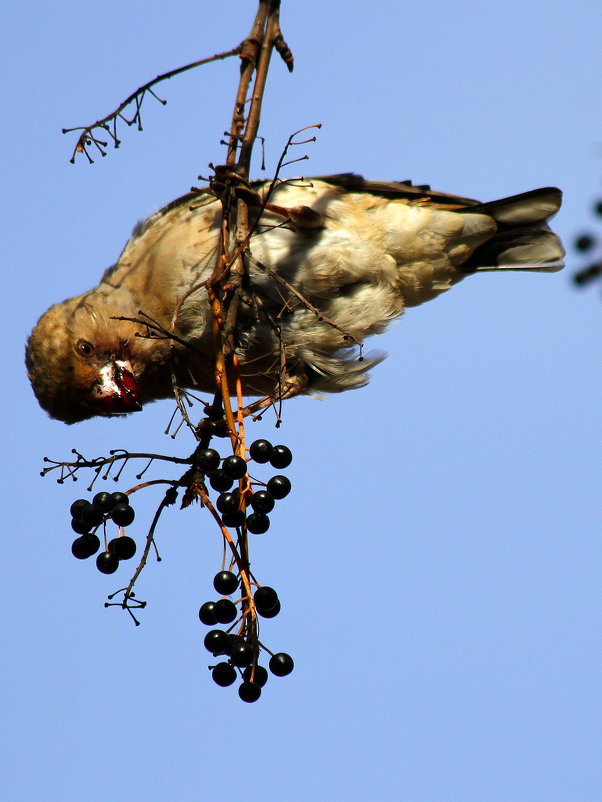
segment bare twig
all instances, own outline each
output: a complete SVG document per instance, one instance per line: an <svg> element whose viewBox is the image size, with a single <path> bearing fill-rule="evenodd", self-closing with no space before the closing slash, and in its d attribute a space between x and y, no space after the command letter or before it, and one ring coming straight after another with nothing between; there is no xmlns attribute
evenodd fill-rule
<svg viewBox="0 0 602 802"><path fill-rule="evenodd" d="M175 503L177 496L177 489L172 485L166 492L156 511L147 536L144 550L138 565L127 587L123 589L124 595L123 600L118 603L105 602L105 607L114 606L120 606L128 611L137 626L140 624L131 611L132 607L131 600L134 595L133 590L135 584L141 572L146 564L151 547L154 545L154 533L160 517L165 508ZM135 607L144 607L147 602L139 602L136 600ZM116 594L112 594L108 599L112 599ZM157 560L160 561L160 558L157 551Z"/></svg>
<svg viewBox="0 0 602 802"><path fill-rule="evenodd" d="M277 273L260 262L254 257L249 248L244 253L255 265L297 298L300 302L316 315L319 322L323 322L327 325L341 333L343 340L350 341L361 349L359 359L363 359L362 353L363 343L348 332L340 327L333 321L325 315L307 299L304 295Z"/></svg>
<svg viewBox="0 0 602 802"><path fill-rule="evenodd" d="M165 455L142 452L129 452L123 449L115 449L110 451L108 457L100 457L89 460L85 458L74 449L71 451L77 455L76 461L54 461L45 456L44 461L52 464L48 467L43 469L40 473L42 477L54 470L60 468L77 470L89 468L95 470L106 466L110 467L119 461L123 460L127 462L132 459L145 459L166 461L178 464L192 464L192 458L183 458Z"/></svg>
<svg viewBox="0 0 602 802"><path fill-rule="evenodd" d="M69 162L74 163L77 153L83 153L90 163L94 163L87 149L93 143L103 157L106 153L103 148L109 143L97 138L93 132L99 128L109 135L114 147L118 148L121 142L117 136L116 126L118 118L130 126L136 123L138 130L142 130L141 117L141 106L147 91L164 106L167 102L156 95L152 88L161 81L170 79L184 72L214 61L221 60L240 53L243 46L242 44L230 50L191 63L159 75L141 86L127 97L114 111L104 117L89 125L62 129L63 134L75 131L81 131ZM136 106L136 112L131 120L123 116L123 111L134 102ZM108 125L112 123L112 128Z"/></svg>

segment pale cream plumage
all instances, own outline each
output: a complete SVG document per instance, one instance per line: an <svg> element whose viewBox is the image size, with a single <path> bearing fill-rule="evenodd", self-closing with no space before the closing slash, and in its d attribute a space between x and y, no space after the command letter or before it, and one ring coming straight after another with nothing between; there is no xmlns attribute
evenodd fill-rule
<svg viewBox="0 0 602 802"><path fill-rule="evenodd" d="M560 207L560 191L549 188L486 204L405 184L366 182L358 176L346 175L281 184L270 196L270 203L287 208L308 207L316 212L309 225L285 222L281 213L265 212L252 240L249 279L238 315L237 350L247 395L262 395L290 389L294 392L337 392L366 384L368 371L381 357L358 361L351 342L380 332L407 307L429 301L475 270L501 268L555 270L562 266L563 248L545 222ZM172 369L180 385L214 393L213 344L207 294L203 286L215 264L221 205L212 195L201 193L180 198L137 227L115 266L106 271L97 288L52 307L39 321L28 342L26 361L32 385L41 405L53 416L70 423L97 415L133 411L145 403L172 394ZM164 339L139 337L140 324L114 320L115 316L138 317L141 310L170 332L177 300L193 286L201 286L183 302L173 332L193 348ZM353 339L346 339L259 266L275 272ZM255 191L264 194L268 185L256 184Z"/></svg>

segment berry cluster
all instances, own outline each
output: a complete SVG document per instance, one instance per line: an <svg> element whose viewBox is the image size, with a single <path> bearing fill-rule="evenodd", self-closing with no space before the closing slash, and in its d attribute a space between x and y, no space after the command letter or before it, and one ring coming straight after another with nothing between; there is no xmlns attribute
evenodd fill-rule
<svg viewBox="0 0 602 802"><path fill-rule="evenodd" d="M223 535L233 550L235 563L241 571L238 575L224 569L214 577L214 587L221 598L203 603L198 613L201 622L210 628L204 638L204 646L214 657L222 656L222 661L210 667L213 679L219 686L227 687L240 679L238 694L243 701L254 702L259 698L271 672L274 676L285 676L292 672L294 665L292 658L284 652L273 654L259 640L258 626L259 618L274 618L281 610L280 600L275 590L267 586L259 586L249 569L246 533L261 534L270 528L270 514L278 501L285 498L291 491L291 481L281 473L276 473L266 481L260 481L249 474L248 461L270 466L278 472L292 464L291 450L283 445L275 445L264 439L255 440L249 447L249 461L237 453L223 457L204 439L189 460L192 469L186 473L198 481L198 473L203 474L202 489L195 492L210 506L207 496L207 485L216 492L214 506L224 527L237 528L237 538ZM77 499L71 506L71 526L78 536L72 544L72 554L80 560L96 555L97 570L107 574L115 573L121 560L131 559L136 551L136 544L123 530L134 521L135 515L127 494L119 492L99 492L91 500ZM122 606L132 614L131 608L145 605L135 600L128 586ZM118 536L107 542L106 525L111 521L119 527ZM173 498L167 494L158 511L175 501L176 490L172 487ZM270 655L267 667L259 664L261 651ZM101 540L97 531L102 524L105 549L101 551ZM238 599L228 598L237 592Z"/></svg>
<svg viewBox="0 0 602 802"><path fill-rule="evenodd" d="M85 499L78 499L69 507L72 516L71 528L80 536L73 541L71 549L74 556L79 559L86 559L97 553L100 547L100 540L96 533L99 526L111 519L120 529L131 524L136 516L127 494L120 492L98 492L91 502ZM108 542L106 549L97 556L96 563L98 570L106 574L112 574L117 570L120 560L132 559L136 551L135 541L121 531L117 537Z"/></svg>
<svg viewBox="0 0 602 802"><path fill-rule="evenodd" d="M232 685L240 674L242 681L238 689L239 697L245 702L254 702L260 697L262 687L266 684L269 674L265 667L258 664L260 647L258 643L252 644L242 636L222 629L211 629L204 638L205 648L215 656L224 655L229 659L211 667L213 681L222 688ZM239 580L233 572L224 570L215 575L213 585L216 591L222 595L221 600L205 602L200 608L199 617L202 623L208 626L219 624L230 624L238 618L237 605L230 599L224 598L236 592L239 587ZM258 587L253 596L256 611L262 616L268 618L274 617L280 610L280 602L276 592L271 586ZM282 652L271 655L269 662L269 670L276 676L285 676L293 671L294 663L290 655Z"/></svg>
<svg viewBox="0 0 602 802"><path fill-rule="evenodd" d="M219 493L216 502L217 509L221 515L223 524L228 527L239 527L246 523L247 530L254 534L264 534L271 524L268 513L272 511L276 501L285 498L291 490L291 481L285 476L280 474L271 477L262 489L253 491L252 487L246 491L245 504L241 505L242 497L240 488L233 489L234 483L247 476L248 468L246 460L240 456L234 455L228 456L222 461L218 452L211 448L199 449L195 455L196 464L208 476L210 486ZM260 464L268 463L278 470L285 468L293 461L290 449L283 445L273 445L265 439L260 439L253 442L249 449L251 459ZM246 511L247 504L252 510L248 515Z"/></svg>
<svg viewBox="0 0 602 802"><path fill-rule="evenodd" d="M214 589L223 596L217 601L206 601L199 609L199 619L207 626L230 625L228 629L212 628L204 638L205 648L215 656L222 655L228 658L211 667L213 680L222 687L232 685L240 675L242 682L237 690L242 701L253 702L258 699L269 675L267 669L258 663L259 653L264 648L258 641L255 613L265 618L274 618L282 608L276 591L268 586L258 587L254 592L252 602L247 596L247 587L232 571L222 571L214 577ZM265 484L249 477L247 460L238 455L231 455L222 460L218 452L212 448L199 448L195 454L195 463L208 478L209 484L218 494L215 505L225 527L245 527L247 532L262 534L270 527L269 513L273 510L277 501L286 497L291 492L291 482L285 475L275 474ZM287 446L275 445L264 439L257 439L249 447L250 460L260 464L269 464L278 471L291 465L293 455ZM286 653L271 654L269 669L275 676L285 676L294 669L293 659ZM242 589L242 596L237 603L227 597ZM240 626L238 633L230 631L238 622Z"/></svg>

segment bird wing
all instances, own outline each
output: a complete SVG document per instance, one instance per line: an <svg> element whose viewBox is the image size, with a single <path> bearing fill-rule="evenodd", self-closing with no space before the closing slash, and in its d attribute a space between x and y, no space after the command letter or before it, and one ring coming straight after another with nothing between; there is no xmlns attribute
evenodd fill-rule
<svg viewBox="0 0 602 802"><path fill-rule="evenodd" d="M361 175L353 173L339 174L313 177L306 180L323 181L344 189L350 192L367 193L384 197L390 199L404 199L411 203L432 205L444 209L454 210L479 205L479 201L473 199L432 190L428 184L414 185L411 180L393 182L366 180Z"/></svg>

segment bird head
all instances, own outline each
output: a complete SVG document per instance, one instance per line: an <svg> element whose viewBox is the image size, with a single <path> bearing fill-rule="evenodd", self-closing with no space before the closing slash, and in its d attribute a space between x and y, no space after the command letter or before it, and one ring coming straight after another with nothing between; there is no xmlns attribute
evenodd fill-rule
<svg viewBox="0 0 602 802"><path fill-rule="evenodd" d="M94 305L88 303L84 295L53 306L40 319L29 338L26 349L26 364L32 387L41 406L53 417L70 424L99 415L112 415L133 412L141 409L135 354L132 344L137 327L134 323L113 319L122 311L109 308L96 299Z"/></svg>

